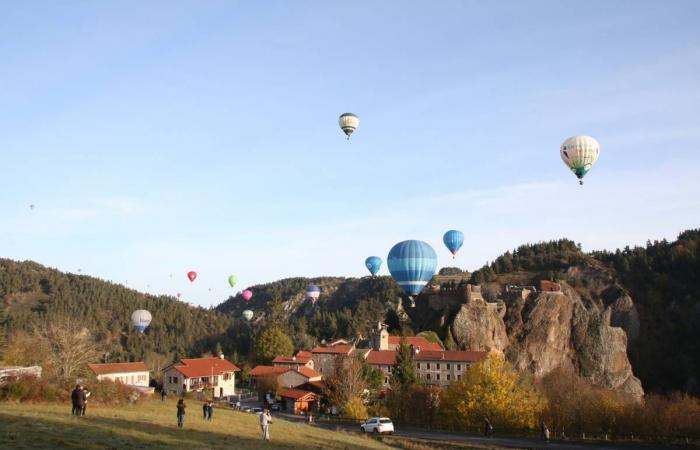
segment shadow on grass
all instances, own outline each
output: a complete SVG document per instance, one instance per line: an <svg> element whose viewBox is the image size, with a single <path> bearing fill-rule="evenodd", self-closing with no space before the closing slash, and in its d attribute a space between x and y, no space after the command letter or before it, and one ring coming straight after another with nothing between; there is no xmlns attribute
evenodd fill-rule
<svg viewBox="0 0 700 450"><path fill-rule="evenodd" d="M301 438L292 443L285 442L285 437L281 435L275 438L273 426L273 441L268 442L221 432L187 429L187 419L196 420L193 416L186 418L184 429L178 429L175 425L171 427L147 422L140 422L116 418L98 417L75 418L70 416L21 416L0 412L0 448L9 448L21 450L53 448L60 449L212 449L316 449L335 448L370 449L357 442L350 443L330 442L318 436L312 436L300 429L299 433ZM221 422L222 429L226 428L226 422Z"/></svg>

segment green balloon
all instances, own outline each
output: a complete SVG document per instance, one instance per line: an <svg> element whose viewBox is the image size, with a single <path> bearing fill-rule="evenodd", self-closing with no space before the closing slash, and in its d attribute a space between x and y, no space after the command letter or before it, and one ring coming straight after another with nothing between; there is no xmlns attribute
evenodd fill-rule
<svg viewBox="0 0 700 450"><path fill-rule="evenodd" d="M231 287L234 287L237 281L237 277L234 275L230 275L228 279L228 281Z"/></svg>

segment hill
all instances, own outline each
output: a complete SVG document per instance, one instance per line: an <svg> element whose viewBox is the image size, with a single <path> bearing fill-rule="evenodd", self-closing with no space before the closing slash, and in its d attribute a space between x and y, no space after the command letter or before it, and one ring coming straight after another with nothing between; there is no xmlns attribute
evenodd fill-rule
<svg viewBox="0 0 700 450"><path fill-rule="evenodd" d="M4 404L0 416L0 448L10 448L18 450L43 449L47 448L76 449L254 449L262 448L257 415L216 408L211 423L201 419L201 402L189 401L184 430L176 428L175 401L149 401L141 404L123 407L91 406L85 418L73 418L69 412L69 405L43 404ZM282 420L274 420L271 426L271 441L265 444L263 448L306 449L312 448L335 449L386 449L391 448L371 438L338 431L331 431Z"/></svg>

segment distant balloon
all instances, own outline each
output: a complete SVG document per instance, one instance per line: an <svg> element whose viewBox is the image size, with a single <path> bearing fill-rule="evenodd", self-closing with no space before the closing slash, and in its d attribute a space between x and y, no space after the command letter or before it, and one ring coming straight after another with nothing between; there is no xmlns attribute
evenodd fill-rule
<svg viewBox="0 0 700 450"><path fill-rule="evenodd" d="M208 292L211 292L211 288L208 288Z"/></svg>
<svg viewBox="0 0 700 450"><path fill-rule="evenodd" d="M462 232L457 230L450 230L445 233L443 237L443 241L446 246L450 251L454 257L462 246L464 241L464 236Z"/></svg>
<svg viewBox="0 0 700 450"><path fill-rule="evenodd" d="M237 282L237 278L236 275L230 275L228 278L228 282L232 288L233 287L234 287Z"/></svg>
<svg viewBox="0 0 700 450"><path fill-rule="evenodd" d="M187 276L190 281L190 282L194 282L197 277L197 273L195 271L191 271L187 273Z"/></svg>
<svg viewBox="0 0 700 450"><path fill-rule="evenodd" d="M132 313L131 318L132 324L137 331L144 334L145 329L148 327L152 320L152 317L150 312L146 310L137 310Z"/></svg>
<svg viewBox="0 0 700 450"><path fill-rule="evenodd" d="M35 209L35 205L34 204L30 204L29 206L31 210L34 210Z"/></svg>
<svg viewBox="0 0 700 450"><path fill-rule="evenodd" d="M313 300L314 301L318 299L320 295L321 291L320 287L316 285L312 284L311 284L307 286L306 291L306 297Z"/></svg>
<svg viewBox="0 0 700 450"><path fill-rule="evenodd" d="M173 274L171 273L170 272L169 276L172 280L173 277Z"/></svg>
<svg viewBox="0 0 700 450"><path fill-rule="evenodd" d="M434 275L437 265L437 256L433 248L428 244L422 241L414 240L408 240L398 243L393 246L388 255L387 261L389 270L394 279L409 297L411 302L411 306L415 306L414 297L419 294Z"/></svg>
<svg viewBox="0 0 700 450"><path fill-rule="evenodd" d="M81 273L82 271L79 267L77 270L78 273Z"/></svg>
<svg viewBox="0 0 700 450"><path fill-rule="evenodd" d="M178 292L176 295L178 299L179 298L181 297L181 293Z"/></svg>
<svg viewBox="0 0 700 450"><path fill-rule="evenodd" d="M374 276L379 272L382 262L381 258L377 256L370 256L365 260L365 264L366 268L370 271L371 275Z"/></svg>
<svg viewBox="0 0 700 450"><path fill-rule="evenodd" d="M567 139L563 142L560 148L560 156L564 162L577 177L579 180L579 184L583 185L583 178L593 166L599 157L600 149L599 143L593 138L589 136L575 136Z"/></svg>
<svg viewBox="0 0 700 450"><path fill-rule="evenodd" d="M247 321L249 322L253 317L254 315L253 311L249 310L244 310L242 313L242 317Z"/></svg>
<svg viewBox="0 0 700 450"><path fill-rule="evenodd" d="M250 290L247 289L242 292L242 294L243 300L247 302L253 297L253 292Z"/></svg>
<svg viewBox="0 0 700 450"><path fill-rule="evenodd" d="M357 115L348 112L343 114L339 117L339 125L343 132L347 135L347 139L349 140L352 133L356 130L359 125L359 118Z"/></svg>

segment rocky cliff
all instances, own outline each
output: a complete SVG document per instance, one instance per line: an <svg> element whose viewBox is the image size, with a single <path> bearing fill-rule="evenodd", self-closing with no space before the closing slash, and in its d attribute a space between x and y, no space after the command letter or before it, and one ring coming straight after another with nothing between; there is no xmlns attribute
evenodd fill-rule
<svg viewBox="0 0 700 450"><path fill-rule="evenodd" d="M538 378L561 366L569 366L596 385L618 390L638 399L643 395L641 383L634 375L627 354L628 333L634 337L639 331L638 315L632 300L603 267L586 264L570 268L566 274L566 281L561 281L561 292L538 292L536 288L498 286L502 289L497 302L487 302L476 292L466 292L450 326L454 339L461 348L502 351L517 369L530 372ZM440 305L439 300L431 299L432 305ZM475 290L471 286L464 290Z"/></svg>

